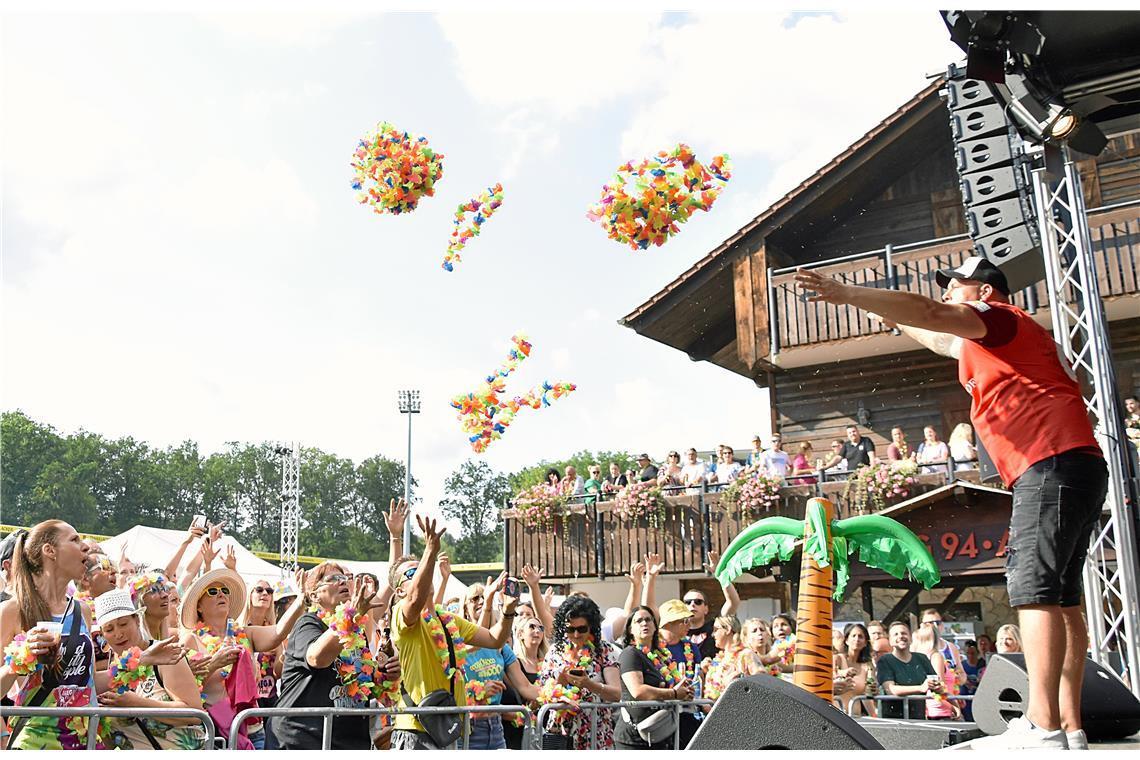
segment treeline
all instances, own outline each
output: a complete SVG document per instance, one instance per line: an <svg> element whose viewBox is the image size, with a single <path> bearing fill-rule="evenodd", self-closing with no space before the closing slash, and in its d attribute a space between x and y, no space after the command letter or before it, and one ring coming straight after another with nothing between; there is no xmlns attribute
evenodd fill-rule
<svg viewBox="0 0 1140 760"><path fill-rule="evenodd" d="M84 430L65 436L17 411L4 413L0 425L0 507L6 524L29 525L52 517L66 520L81 532L114 535L137 525L185 530L194 514L205 514L214 522L225 520L227 532L252 550L278 551L280 542L281 466L271 443L250 444L230 443L225 451L203 457L194 441L159 450L131 437L111 439ZM388 544L383 517L391 499L404 495L404 464L377 454L359 463L313 448L304 448L301 455L302 517L299 546L300 554L367 560L387 558Z"/></svg>

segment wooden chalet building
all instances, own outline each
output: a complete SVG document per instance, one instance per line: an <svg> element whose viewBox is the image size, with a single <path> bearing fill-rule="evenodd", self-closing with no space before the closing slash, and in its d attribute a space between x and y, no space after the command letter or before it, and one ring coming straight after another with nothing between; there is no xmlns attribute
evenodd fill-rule
<svg viewBox="0 0 1140 760"><path fill-rule="evenodd" d="M933 271L958 264L971 250L955 166L947 107L939 94L943 81L936 80L856 142L619 321L637 333L679 350L690 360L711 362L769 389L773 429L782 432L785 450L794 453L802 441L811 441L818 457L855 422L884 458L892 426L900 425L916 448L925 425L935 425L944 441L957 423L968 422L969 398L957 382L956 363L922 349L908 337L886 330L850 307L807 303L791 281L795 266L811 266L856 284L897 288L939 297ZM1008 524L1010 497L1001 487L980 484L976 473L926 475L911 499L890 506L891 514L928 539L945 577L941 587L924 593L853 563L849 599L835 620L893 616L934 603L960 616L981 619L989 630L1012 618L1004 594L1004 526ZM542 567L549 578L621 575L637 554L653 547L673 553L669 568L680 575L682 589L696 585L715 595L715 581L699 578L703 556L724 546L748 520L720 508L716 496L677 496L661 530L616 520L608 503L578 508L562 535L536 534L508 516L505 535L507 568L514 573L525 561ZM1080 165L1102 294L1111 324L1111 341L1121 394L1140 392L1140 132L1113 135L1101 155ZM1050 327L1044 283L1016 295L1015 302ZM778 512L801 518L812 487L788 488ZM748 595L790 600L794 590L770 578L748 585ZM845 511L841 484L827 484L823 491ZM796 566L775 569L775 578L795 582Z"/></svg>

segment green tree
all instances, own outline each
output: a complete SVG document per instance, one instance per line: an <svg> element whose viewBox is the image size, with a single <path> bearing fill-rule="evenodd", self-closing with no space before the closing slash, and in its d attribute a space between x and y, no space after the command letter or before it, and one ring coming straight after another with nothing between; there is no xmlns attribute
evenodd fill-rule
<svg viewBox="0 0 1140 760"><path fill-rule="evenodd" d="M637 469L635 457L627 452L615 451L600 451L594 452L583 450L563 459L551 461L544 460L510 475L510 487L513 494L544 481L546 472L551 466L564 475L567 465L574 465L577 471L584 479L588 477L588 467L595 463L601 465L603 478L609 475L608 467L610 462L616 462L623 473L630 468Z"/></svg>
<svg viewBox="0 0 1140 760"><path fill-rule="evenodd" d="M506 475L494 472L486 462L468 459L449 475L444 484L445 498L439 503L444 516L460 522L460 536L456 539L455 555L450 558L457 563L494 561L501 558L500 527L502 523L500 512L504 502L510 495L510 483Z"/></svg>

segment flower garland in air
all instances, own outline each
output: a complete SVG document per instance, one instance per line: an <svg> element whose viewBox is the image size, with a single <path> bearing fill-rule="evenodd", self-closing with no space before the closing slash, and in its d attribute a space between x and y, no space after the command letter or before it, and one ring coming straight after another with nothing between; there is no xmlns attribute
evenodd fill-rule
<svg viewBox="0 0 1140 760"><path fill-rule="evenodd" d="M141 647L133 647L112 658L108 666L108 673L110 680L110 686L120 695L134 690L140 684L156 674L153 666L141 664L142 652Z"/></svg>
<svg viewBox="0 0 1140 760"><path fill-rule="evenodd" d="M459 253L471 238L480 234L482 224L493 215L502 203L503 191L501 183L496 183L495 187L489 187L487 191L459 206L455 214L454 227L442 266L445 271L453 271L453 264L462 261ZM468 213L474 214L470 224L465 227L463 225L464 219Z"/></svg>
<svg viewBox="0 0 1140 760"><path fill-rule="evenodd" d="M22 676L30 675L44 666L32 652L31 645L27 638L26 634L21 633L15 635L13 639L4 649L4 665L10 669L15 675Z"/></svg>
<svg viewBox="0 0 1140 760"><path fill-rule="evenodd" d="M535 409L550 406L552 399L556 400L576 390L576 384L565 382L554 383L544 382L540 388L533 388L522 396L516 396L509 400L502 396L506 390L506 378L529 356L532 345L524 336L516 334L511 339L514 346L509 352L506 360L473 391L453 397L450 403L459 413L458 418L464 431L469 434L469 442L476 453L484 452L491 442L500 439L521 408L528 407Z"/></svg>
<svg viewBox="0 0 1140 760"><path fill-rule="evenodd" d="M426 137L414 136L399 130L387 122L381 122L376 129L359 141L351 162L354 173L352 186L358 193L358 202L371 206L376 213L398 214L415 210L422 197L434 195L434 184L443 176L442 156L430 148Z"/></svg>
<svg viewBox="0 0 1140 760"><path fill-rule="evenodd" d="M337 663L337 670L346 696L358 702L367 703L372 697L382 701L385 695L394 690L398 682L388 678L378 683L375 679L378 669L375 658L367 645L364 628L368 613L357 614L356 608L348 601L337 606L332 613L319 607L316 612L321 621L337 635L341 648Z"/></svg>
<svg viewBox="0 0 1140 760"><path fill-rule="evenodd" d="M462 672L467 656L464 640L455 621L454 616L446 611L441 605L436 605L434 611L429 610L424 612L423 619L432 638L436 655L440 662L445 678L450 679L455 672ZM450 637L455 654L455 668L451 667L447 638L444 632L445 627Z"/></svg>
<svg viewBox="0 0 1140 760"><path fill-rule="evenodd" d="M635 250L648 248L650 244L660 246L680 231L679 225L687 221L696 210L709 211L731 176L731 166L727 155L717 155L706 166L697 160L688 145L679 144L670 151L661 151L654 157L635 164L630 161L618 168L611 183L604 186L600 200L587 211L587 218L600 223L610 239L627 244Z"/></svg>

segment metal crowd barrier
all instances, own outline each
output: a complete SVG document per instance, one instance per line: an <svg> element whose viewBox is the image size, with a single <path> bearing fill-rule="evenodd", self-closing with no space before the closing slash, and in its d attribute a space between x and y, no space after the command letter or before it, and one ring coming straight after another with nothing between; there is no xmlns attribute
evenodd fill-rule
<svg viewBox="0 0 1140 760"><path fill-rule="evenodd" d="M229 736L230 746L235 746L242 726L248 718L267 717L323 717L323 722L321 750L330 750L331 746L334 718L338 716L352 716L367 717L387 715L401 715L460 714L464 715L463 749L470 749L470 717L472 713L488 714L522 713L529 725L534 717L530 708L524 705L475 705L460 707L455 706L423 707L368 708L309 707L299 708L252 708L241 711L234 719Z"/></svg>
<svg viewBox="0 0 1140 760"><path fill-rule="evenodd" d="M923 695L906 696L886 695L861 695L852 699L847 708L847 715L856 717L853 711L856 704L860 704L869 701L874 701L881 712L881 703L888 701L903 701L903 720L911 720L910 713L910 701L925 701L931 698ZM947 698L954 702L961 701L966 702L974 700L974 695L952 695Z"/></svg>
<svg viewBox="0 0 1140 760"><path fill-rule="evenodd" d="M94 749L98 736L99 717L115 718L193 718L201 722L205 730L206 738L205 749L214 749L215 730L213 721L205 711L192 709L87 707L4 707L0 713L5 718L28 716L29 717L81 717L96 718L89 721L86 750Z"/></svg>
<svg viewBox="0 0 1140 760"><path fill-rule="evenodd" d="M701 707L714 705L714 701L707 699L695 699L684 701L679 700L657 701L582 702L575 705L564 702L559 702L543 705L540 709L537 716L537 727L539 731L545 731L546 718L552 710L589 710L618 709L624 707L668 707L673 709L678 726L678 730L674 734L674 750L680 750L680 741L679 718L684 707ZM597 750L597 740L596 733L597 719L590 721L590 750Z"/></svg>

